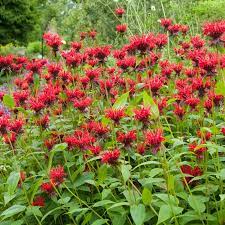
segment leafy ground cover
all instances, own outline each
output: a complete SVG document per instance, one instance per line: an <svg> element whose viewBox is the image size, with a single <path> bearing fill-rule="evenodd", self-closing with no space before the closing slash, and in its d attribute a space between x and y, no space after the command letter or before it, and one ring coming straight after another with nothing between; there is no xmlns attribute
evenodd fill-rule
<svg viewBox="0 0 225 225"><path fill-rule="evenodd" d="M96 31L82 32L79 41L74 41L68 46L58 34L48 33L44 34L45 43L52 52L46 59L31 59L9 55L0 57L0 70L7 76L17 74L13 85L1 91L0 96L3 105L0 112L1 152L1 170L0 199L1 205L0 224L72 224L91 225L111 224L115 225L170 224L182 225L187 224L225 224L224 184L225 174L224 156L225 152L224 144L225 126L224 106L225 84L224 76L225 60L224 50L225 36L225 21L204 24L201 35L190 36L188 26L174 23L171 19L160 19L162 33L151 33L133 36L126 40L125 34L128 28L126 24L121 24L116 27L121 43L126 42L120 49L110 46L98 46L95 40ZM115 12L119 18L126 12L121 8L117 8Z"/></svg>

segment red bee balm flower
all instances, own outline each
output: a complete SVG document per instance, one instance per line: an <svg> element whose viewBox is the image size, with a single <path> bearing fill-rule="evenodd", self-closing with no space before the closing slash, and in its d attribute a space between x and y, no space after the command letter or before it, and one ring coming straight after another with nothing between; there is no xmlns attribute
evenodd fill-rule
<svg viewBox="0 0 225 225"><path fill-rule="evenodd" d="M122 8L119 8L115 9L115 12L117 16L121 17L125 12L126 11Z"/></svg>
<svg viewBox="0 0 225 225"><path fill-rule="evenodd" d="M149 119L150 114L151 116L150 109L149 107L143 107L140 109L135 109L134 111L135 117L134 115L135 120L137 120L143 122L144 124L148 123Z"/></svg>
<svg viewBox="0 0 225 225"><path fill-rule="evenodd" d="M127 25L125 24L120 24L116 26L116 31L119 33L125 33L127 29Z"/></svg>
<svg viewBox="0 0 225 225"><path fill-rule="evenodd" d="M224 127L222 129L221 127L221 132L225 137L225 127Z"/></svg>
<svg viewBox="0 0 225 225"><path fill-rule="evenodd" d="M91 105L92 101L93 100L89 97L86 97L86 98L79 100L74 100L74 107L80 109L78 110L84 111L87 107Z"/></svg>
<svg viewBox="0 0 225 225"><path fill-rule="evenodd" d="M168 18L164 18L166 19L160 19L161 26L162 26L167 29L171 24L172 26L172 20Z"/></svg>
<svg viewBox="0 0 225 225"><path fill-rule="evenodd" d="M117 149L116 149L112 151L108 151L104 152L101 158L101 162L104 163L114 165L112 164L116 164L118 159L120 155L120 151Z"/></svg>
<svg viewBox="0 0 225 225"><path fill-rule="evenodd" d="M185 165L181 166L181 169L182 173L189 175L184 177L186 178L184 178L188 185L189 183L191 186L195 186L197 183L197 181L192 181L193 176L194 177L201 176L202 174L202 173L201 169L197 166L196 165L193 169L190 165Z"/></svg>
<svg viewBox="0 0 225 225"><path fill-rule="evenodd" d="M51 169L50 172L49 177L50 175L50 179L53 184L57 186L64 182L64 181L66 174L64 171L64 168L63 167L59 165L59 166L56 167Z"/></svg>
<svg viewBox="0 0 225 225"><path fill-rule="evenodd" d="M45 201L44 197L40 196L37 196L32 203L32 206L36 206L43 207L45 206Z"/></svg>
<svg viewBox="0 0 225 225"><path fill-rule="evenodd" d="M50 195L52 195L54 193L54 189L53 185L49 182L45 182L47 183L42 183L41 186L41 190L46 193Z"/></svg>
<svg viewBox="0 0 225 225"><path fill-rule="evenodd" d="M136 131L133 130L126 133L118 132L117 133L117 141L122 143L126 146L132 145L131 144L132 142L136 140Z"/></svg>
<svg viewBox="0 0 225 225"><path fill-rule="evenodd" d="M121 119L126 116L125 115L124 109L114 109L110 108L112 109L108 109L105 111L106 117L112 120L116 123L119 123L120 119Z"/></svg>
<svg viewBox="0 0 225 225"><path fill-rule="evenodd" d="M165 139L163 136L163 131L161 129L157 129L152 131L147 131L145 134L145 140L146 144L150 146L152 149L152 153L155 154L159 151L161 144Z"/></svg>

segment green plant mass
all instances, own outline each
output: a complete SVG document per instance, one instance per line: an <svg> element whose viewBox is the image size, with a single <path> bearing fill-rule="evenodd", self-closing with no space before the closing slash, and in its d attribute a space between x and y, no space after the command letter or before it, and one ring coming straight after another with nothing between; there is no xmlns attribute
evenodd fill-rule
<svg viewBox="0 0 225 225"><path fill-rule="evenodd" d="M0 82L0 225L171 225L225 225L225 219L225 82L225 18L223 14L224 1L137 0L75 1L70 0L10 1L1 1L0 16Z"/></svg>

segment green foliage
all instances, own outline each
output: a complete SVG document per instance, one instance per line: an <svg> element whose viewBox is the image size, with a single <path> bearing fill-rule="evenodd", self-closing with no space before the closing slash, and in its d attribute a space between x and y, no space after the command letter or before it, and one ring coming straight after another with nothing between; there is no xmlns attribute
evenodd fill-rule
<svg viewBox="0 0 225 225"><path fill-rule="evenodd" d="M27 42L30 33L33 30L38 17L36 14L36 9L35 7L36 3L32 0L6 0L0 2L0 44L15 43L21 43L23 44Z"/></svg>

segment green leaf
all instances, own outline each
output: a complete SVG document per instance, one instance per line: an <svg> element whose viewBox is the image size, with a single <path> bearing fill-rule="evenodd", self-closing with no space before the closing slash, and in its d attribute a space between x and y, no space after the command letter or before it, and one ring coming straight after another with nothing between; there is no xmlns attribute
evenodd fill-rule
<svg viewBox="0 0 225 225"><path fill-rule="evenodd" d="M173 215L177 215L181 213L182 213L183 209L183 208L172 205L162 205L160 208L158 218L157 225L164 222L169 219L173 217Z"/></svg>
<svg viewBox="0 0 225 225"><path fill-rule="evenodd" d="M19 213L24 211L26 208L25 206L19 205L14 205L4 211L2 212L1 216L5 216L3 217L5 218L11 217Z"/></svg>
<svg viewBox="0 0 225 225"><path fill-rule="evenodd" d="M97 202L92 206L94 207L98 207L110 204L115 203L113 201L109 200L103 200L98 202Z"/></svg>
<svg viewBox="0 0 225 225"><path fill-rule="evenodd" d="M159 111L158 107L155 103L152 97L149 95L148 94L146 91L143 91L142 94L143 98L143 102L144 106L149 107L150 107L152 115L154 118L155 119L159 117Z"/></svg>
<svg viewBox="0 0 225 225"><path fill-rule="evenodd" d="M14 194L12 195L7 192L5 192L4 195L4 204L7 205L10 201L16 197L16 194Z"/></svg>
<svg viewBox="0 0 225 225"><path fill-rule="evenodd" d="M14 99L11 95L5 94L3 98L3 102L5 106L11 109L13 109L15 107L15 103Z"/></svg>
<svg viewBox="0 0 225 225"><path fill-rule="evenodd" d="M111 206L112 207L107 208L107 211L111 209L123 206L127 206L131 205L127 202L118 202L120 203L116 203Z"/></svg>
<svg viewBox="0 0 225 225"><path fill-rule="evenodd" d="M34 197L38 190L41 184L42 184L43 178L40 178L36 183L32 185L32 191L31 198L31 202L33 202Z"/></svg>
<svg viewBox="0 0 225 225"><path fill-rule="evenodd" d="M130 210L131 216L135 224L136 225L142 225L144 223L145 217L145 206L142 204L138 204L140 205L132 205L130 208Z"/></svg>
<svg viewBox="0 0 225 225"><path fill-rule="evenodd" d="M215 93L219 95L221 95L225 96L225 81L224 83L223 79L222 79L216 83Z"/></svg>
<svg viewBox="0 0 225 225"><path fill-rule="evenodd" d="M9 195L13 195L15 191L15 190L17 187L20 177L20 173L18 172L11 172L10 175L7 180L8 187L8 191Z"/></svg>
<svg viewBox="0 0 225 225"><path fill-rule="evenodd" d="M145 187L143 190L142 195L142 200L145 205L150 205L152 200L152 194L150 190L149 189Z"/></svg>
<svg viewBox="0 0 225 225"><path fill-rule="evenodd" d="M174 176L170 174L167 179L168 191L170 192L174 191L174 186L175 180Z"/></svg>
<svg viewBox="0 0 225 225"><path fill-rule="evenodd" d="M43 216L38 206L31 206L27 207L26 215L34 215L39 217L43 217Z"/></svg>
<svg viewBox="0 0 225 225"><path fill-rule="evenodd" d="M117 98L112 108L115 109L120 109L125 107L126 106L129 95L129 92L127 92L121 95L121 96Z"/></svg>
<svg viewBox="0 0 225 225"><path fill-rule="evenodd" d="M99 169L98 167L97 175L98 173L98 184L100 184L104 182L107 177L107 166L106 165L102 165Z"/></svg>
<svg viewBox="0 0 225 225"><path fill-rule="evenodd" d="M157 224L159 224L166 221L167 220L172 217L172 213L170 207L167 205L162 205L160 208L158 218Z"/></svg>
<svg viewBox="0 0 225 225"><path fill-rule="evenodd" d="M105 219L99 219L97 220L93 223L90 225L100 225L104 224L109 220Z"/></svg>
<svg viewBox="0 0 225 225"><path fill-rule="evenodd" d="M199 213L203 213L204 212L206 208L204 203L201 199L201 196L197 196L191 195L188 197L188 202L191 207L197 212Z"/></svg>
<svg viewBox="0 0 225 225"><path fill-rule="evenodd" d="M121 172L125 183L128 179L129 179L131 174L130 175L130 171L132 167L130 165L126 165L122 164L121 167Z"/></svg>

